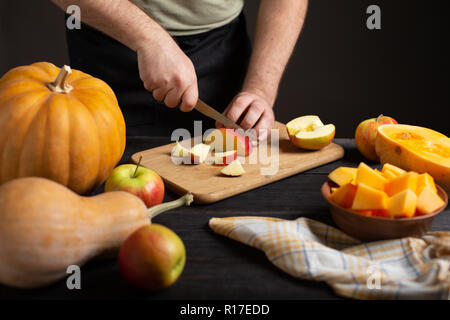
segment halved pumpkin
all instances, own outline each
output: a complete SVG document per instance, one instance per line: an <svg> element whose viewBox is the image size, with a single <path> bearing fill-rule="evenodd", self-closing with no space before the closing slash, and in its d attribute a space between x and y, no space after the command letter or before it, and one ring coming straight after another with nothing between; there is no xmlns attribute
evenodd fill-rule
<svg viewBox="0 0 450 320"><path fill-rule="evenodd" d="M376 152L380 159L381 163L390 163L406 170L410 170L421 173L428 172L448 193L450 190L450 138L436 131L423 127L407 125L383 125L378 128L378 132L376 140Z"/></svg>

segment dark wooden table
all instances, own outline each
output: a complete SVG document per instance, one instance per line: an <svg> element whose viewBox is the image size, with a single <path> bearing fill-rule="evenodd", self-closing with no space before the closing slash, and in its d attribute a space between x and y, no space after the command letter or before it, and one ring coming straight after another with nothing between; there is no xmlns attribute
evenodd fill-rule
<svg viewBox="0 0 450 320"><path fill-rule="evenodd" d="M133 289L124 282L120 275L115 259L90 262L82 268L82 290L67 290L65 280L41 289L26 290L16 289L0 286L0 298L74 299L85 298L136 298L159 299L338 299L331 289L324 283L295 279L282 272L270 263L262 252L214 233L207 226L210 217L246 216L266 216L293 219L303 216L333 225L327 205L321 196L319 189L330 171L341 165L355 166L361 161L365 161L356 149L352 139L337 139L336 142L342 145L347 151L343 159L210 205L186 207L180 208L156 217L153 222L165 225L175 231L184 241L187 251L187 262L183 273L177 282L167 290L157 293L149 293ZM168 143L169 138L129 137L127 141L127 148L121 163L127 162L132 154L138 151ZM436 218L433 226L433 230L450 230L450 210L448 209ZM178 196L167 191L165 201L173 200Z"/></svg>

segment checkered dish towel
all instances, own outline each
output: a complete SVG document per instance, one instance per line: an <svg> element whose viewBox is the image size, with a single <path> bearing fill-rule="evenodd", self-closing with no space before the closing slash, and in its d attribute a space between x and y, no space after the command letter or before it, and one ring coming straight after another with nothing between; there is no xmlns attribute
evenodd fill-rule
<svg viewBox="0 0 450 320"><path fill-rule="evenodd" d="M338 295L356 299L450 299L450 232L431 232L420 238L410 238L364 243L349 236L337 229L316 221L305 218L301 218L291 221L273 218L255 217L231 217L229 218L212 218L209 222L210 227L217 233L264 251L268 259L276 266L292 276L310 280L325 281Z"/></svg>

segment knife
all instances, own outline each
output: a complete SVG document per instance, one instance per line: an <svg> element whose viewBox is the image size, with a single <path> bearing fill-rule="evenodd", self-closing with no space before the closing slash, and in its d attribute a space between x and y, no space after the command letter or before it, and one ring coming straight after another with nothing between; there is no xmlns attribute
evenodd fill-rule
<svg viewBox="0 0 450 320"><path fill-rule="evenodd" d="M202 100L198 99L195 109L206 116L211 118L221 123L226 127L237 129L241 129L245 131L244 129L231 120L208 105L204 102Z"/></svg>

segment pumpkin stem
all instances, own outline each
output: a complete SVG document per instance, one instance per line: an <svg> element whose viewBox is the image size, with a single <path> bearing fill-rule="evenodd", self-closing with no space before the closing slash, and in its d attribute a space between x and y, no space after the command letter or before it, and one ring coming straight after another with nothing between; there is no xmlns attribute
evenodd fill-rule
<svg viewBox="0 0 450 320"><path fill-rule="evenodd" d="M176 200L160 204L152 207L147 210L147 213L150 219L154 218L155 217L161 213L183 206L183 205L190 206L193 200L193 196L191 192L188 192L188 193Z"/></svg>
<svg viewBox="0 0 450 320"><path fill-rule="evenodd" d="M136 166L136 168L132 177L132 178L136 178L137 171L140 165L142 158L142 157L141 155Z"/></svg>
<svg viewBox="0 0 450 320"><path fill-rule="evenodd" d="M59 93L63 93L67 94L68 93L72 90L72 86L68 85L66 82L68 77L71 75L72 71L70 67L66 65L64 65L61 69L55 80L52 82L47 84L48 88L54 92Z"/></svg>

